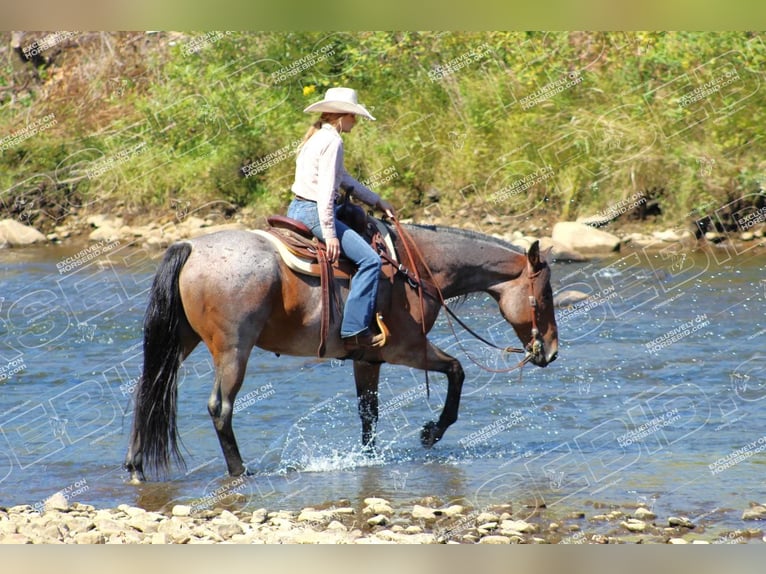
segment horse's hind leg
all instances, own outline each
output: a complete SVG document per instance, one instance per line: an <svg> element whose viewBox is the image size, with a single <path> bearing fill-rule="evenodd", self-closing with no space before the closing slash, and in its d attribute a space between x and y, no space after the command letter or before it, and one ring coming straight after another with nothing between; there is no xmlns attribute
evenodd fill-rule
<svg viewBox="0 0 766 574"><path fill-rule="evenodd" d="M375 435L378 418L378 388L381 363L373 363L362 361L354 361L354 373L358 402L358 409L362 424L362 439L363 449L367 452L373 452L375 445Z"/></svg>
<svg viewBox="0 0 766 574"><path fill-rule="evenodd" d="M229 474L233 476L239 476L246 472L236 441L232 426L233 410L235 399L243 381L250 349L246 350L233 348L214 355L215 371L215 378L214 387L208 402L208 410L212 418L217 435L225 458Z"/></svg>

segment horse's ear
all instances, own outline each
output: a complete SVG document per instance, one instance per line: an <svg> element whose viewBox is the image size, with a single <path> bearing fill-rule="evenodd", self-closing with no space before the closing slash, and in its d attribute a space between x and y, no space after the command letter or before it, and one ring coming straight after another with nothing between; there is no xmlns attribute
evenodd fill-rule
<svg viewBox="0 0 766 574"><path fill-rule="evenodd" d="M528 259L531 265L535 268L540 262L540 257L539 240L534 240L528 249L527 254Z"/></svg>

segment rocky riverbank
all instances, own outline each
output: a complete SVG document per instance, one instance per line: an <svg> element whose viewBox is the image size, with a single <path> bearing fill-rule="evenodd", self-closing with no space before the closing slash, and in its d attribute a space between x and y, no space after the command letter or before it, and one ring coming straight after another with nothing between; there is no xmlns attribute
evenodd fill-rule
<svg viewBox="0 0 766 574"><path fill-rule="evenodd" d="M0 543L9 544L286 544L650 544L743 544L764 541L764 531L758 527L713 534L704 525L685 516L660 517L647 507L638 505L628 508L594 506L593 512L573 512L554 518L544 509L526 509L521 520L508 504L472 510L456 504L443 506L427 499L418 504L396 508L383 498L367 498L357 507L347 501L298 511L261 509L247 511L216 508L199 511L192 506L174 505L169 511L157 512L123 504L111 509L101 509L75 502L71 504L59 493L47 500L42 508L34 509L29 504L0 509ZM754 505L743 513L742 520L760 520L766 517L766 506Z"/></svg>
<svg viewBox="0 0 766 574"><path fill-rule="evenodd" d="M480 221L457 215L455 219L434 218L425 216L415 219L416 223L451 225L479 231L503 239L525 249L535 240L539 240L543 249L551 248L553 260L575 262L606 256L634 249L662 249L672 244L681 245L689 249L719 246L735 243L748 249L755 247L762 250L766 244L766 224L759 221L745 231L718 232L710 231L705 233L688 226L662 228L650 222L610 221L607 228L586 219L575 221L548 221L520 228L514 219L489 216ZM224 229L251 229L265 227L265 217L246 207L233 213L178 213L162 216L133 216L128 223L123 217L104 213L80 214L68 217L45 234L39 230L11 219L0 220L0 247L16 247L49 244L106 245L123 245L130 244L147 249L164 249L173 242Z"/></svg>

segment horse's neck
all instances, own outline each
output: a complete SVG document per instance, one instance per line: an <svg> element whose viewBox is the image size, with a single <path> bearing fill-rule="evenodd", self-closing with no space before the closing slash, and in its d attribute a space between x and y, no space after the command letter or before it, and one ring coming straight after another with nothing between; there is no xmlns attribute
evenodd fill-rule
<svg viewBox="0 0 766 574"><path fill-rule="evenodd" d="M486 291L494 285L517 277L523 270L526 260L521 253L503 242L482 234L467 232L452 228L440 227L433 229L423 227L409 226L407 230L417 245L445 298L464 295L473 292ZM420 269L425 278L430 278L427 271Z"/></svg>

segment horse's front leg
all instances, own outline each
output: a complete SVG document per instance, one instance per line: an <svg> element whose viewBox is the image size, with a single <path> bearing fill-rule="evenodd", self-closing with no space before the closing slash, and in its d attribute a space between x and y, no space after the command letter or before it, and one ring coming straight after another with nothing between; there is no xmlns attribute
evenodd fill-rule
<svg viewBox="0 0 766 574"><path fill-rule="evenodd" d="M379 378L381 363L374 363L363 361L354 361L354 373L358 402L358 409L362 424L362 442L364 451L370 453L374 452L376 427L378 419L378 394Z"/></svg>
<svg viewBox="0 0 766 574"><path fill-rule="evenodd" d="M446 375L448 379L447 395L444 407L438 421L431 421L426 423L421 432L421 443L428 449L441 439L447 428L457 420L461 394L465 375L462 367L459 361L432 344L430 341L422 339L418 342L412 341L401 348L406 350L389 357L388 362L404 365L423 370L440 372Z"/></svg>
<svg viewBox="0 0 766 574"><path fill-rule="evenodd" d="M427 352L424 358L426 363L418 367L424 370L435 371L443 373L448 377L448 383L447 394L444 407L438 420L425 423L421 433L421 443L426 448L430 448L442 438L448 427L457 421L461 395L465 375L462 366L459 361L432 344L427 342Z"/></svg>

